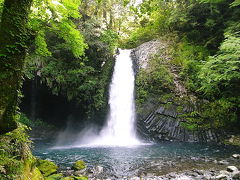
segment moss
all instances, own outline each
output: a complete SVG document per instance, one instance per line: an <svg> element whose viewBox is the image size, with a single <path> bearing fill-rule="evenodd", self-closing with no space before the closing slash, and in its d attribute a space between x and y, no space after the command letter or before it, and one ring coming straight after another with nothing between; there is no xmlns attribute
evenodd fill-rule
<svg viewBox="0 0 240 180"><path fill-rule="evenodd" d="M63 174L61 173L57 174L55 174L51 175L44 179L47 180L61 180L63 178Z"/></svg>
<svg viewBox="0 0 240 180"><path fill-rule="evenodd" d="M24 179L39 180L43 179L43 177L40 171L35 167L36 161L36 159L32 154L30 149L31 141L28 140L28 136L25 132L26 128L25 126L19 124L19 126L17 129L13 131L0 136L0 160L1 158L0 165L0 179Z"/></svg>
<svg viewBox="0 0 240 180"><path fill-rule="evenodd" d="M43 175L45 177L49 176L55 173L56 173L58 168L56 164L48 160L38 160L37 162L37 166Z"/></svg>
<svg viewBox="0 0 240 180"><path fill-rule="evenodd" d="M84 161L80 160L78 161L77 161L73 164L72 169L75 170L81 170L86 168L86 165Z"/></svg>
<svg viewBox="0 0 240 180"><path fill-rule="evenodd" d="M43 176L38 168L35 167L30 173L28 177L28 179L35 180L44 180Z"/></svg>
<svg viewBox="0 0 240 180"><path fill-rule="evenodd" d="M63 178L59 179L61 180L74 180L74 178L72 177L65 177Z"/></svg>
<svg viewBox="0 0 240 180"><path fill-rule="evenodd" d="M86 176L73 176L74 180L88 180L88 177Z"/></svg>
<svg viewBox="0 0 240 180"><path fill-rule="evenodd" d="M0 80L0 134L6 133L17 128L16 117L18 107L20 91L23 79L23 75L22 70L24 65L24 61L26 54L26 50L30 41L30 33L28 27L28 15L30 12L30 8L33 0L25 0L19 1L5 0L4 2L3 11L1 15L0 30L0 73L1 71Z"/></svg>

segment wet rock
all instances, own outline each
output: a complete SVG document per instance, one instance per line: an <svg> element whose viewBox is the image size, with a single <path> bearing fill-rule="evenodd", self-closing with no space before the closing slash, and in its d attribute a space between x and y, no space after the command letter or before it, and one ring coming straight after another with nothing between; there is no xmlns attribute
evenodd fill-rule
<svg viewBox="0 0 240 180"><path fill-rule="evenodd" d="M218 161L216 160L213 161L214 164L218 164Z"/></svg>
<svg viewBox="0 0 240 180"><path fill-rule="evenodd" d="M62 178L63 178L63 174L61 173L57 174L54 174L49 176L44 179L46 180L58 180Z"/></svg>
<svg viewBox="0 0 240 180"><path fill-rule="evenodd" d="M87 173L86 169L81 169L83 170L74 171L73 175L74 174L76 176L88 175L87 174Z"/></svg>
<svg viewBox="0 0 240 180"><path fill-rule="evenodd" d="M229 163L229 162L225 160L222 160L218 162L220 165L228 165Z"/></svg>
<svg viewBox="0 0 240 180"><path fill-rule="evenodd" d="M94 172L95 174L99 174L103 173L104 169L103 167L98 165L98 166L95 167L95 171Z"/></svg>
<svg viewBox="0 0 240 180"><path fill-rule="evenodd" d="M232 179L237 180L239 180L240 178L240 172L235 173L232 177Z"/></svg>
<svg viewBox="0 0 240 180"><path fill-rule="evenodd" d="M216 180L227 180L228 178L228 176L224 174L219 174L221 175L216 176Z"/></svg>
<svg viewBox="0 0 240 180"><path fill-rule="evenodd" d="M72 169L77 171L82 170L86 168L86 165L84 161L80 160L77 161L73 164Z"/></svg>
<svg viewBox="0 0 240 180"><path fill-rule="evenodd" d="M67 170L63 172L65 176L72 176L74 174L74 170L68 169Z"/></svg>
<svg viewBox="0 0 240 180"><path fill-rule="evenodd" d="M40 160L40 158L37 162L37 167L43 175L45 177L49 176L56 173L58 168L56 164L55 163L48 160Z"/></svg>
<svg viewBox="0 0 240 180"><path fill-rule="evenodd" d="M233 154L232 157L236 159L240 159L240 154Z"/></svg>
<svg viewBox="0 0 240 180"><path fill-rule="evenodd" d="M70 176L75 179L73 180L88 180L88 177L86 176Z"/></svg>
<svg viewBox="0 0 240 180"><path fill-rule="evenodd" d="M201 170L198 170L194 169L193 172L197 173L199 175L203 175L205 173Z"/></svg>
<svg viewBox="0 0 240 180"><path fill-rule="evenodd" d="M238 172L238 168L234 166L228 166L227 169L227 171L233 173L237 173Z"/></svg>
<svg viewBox="0 0 240 180"><path fill-rule="evenodd" d="M72 177L65 177L63 178L59 179L61 180L74 180L74 178Z"/></svg>
<svg viewBox="0 0 240 180"><path fill-rule="evenodd" d="M141 180L141 178L137 177L134 177L130 178L130 180Z"/></svg>
<svg viewBox="0 0 240 180"><path fill-rule="evenodd" d="M220 173L221 174L223 174L229 176L231 174L229 172L225 170L221 170Z"/></svg>
<svg viewBox="0 0 240 180"><path fill-rule="evenodd" d="M176 174L175 173L171 173L167 175L167 177L172 178L176 178Z"/></svg>

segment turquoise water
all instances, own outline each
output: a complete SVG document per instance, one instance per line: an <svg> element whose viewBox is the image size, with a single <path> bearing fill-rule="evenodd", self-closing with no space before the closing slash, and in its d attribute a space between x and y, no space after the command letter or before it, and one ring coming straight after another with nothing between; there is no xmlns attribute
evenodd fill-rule
<svg viewBox="0 0 240 180"><path fill-rule="evenodd" d="M168 142L164 142L159 144L145 145L129 147L88 147L72 148L52 149L52 144L47 142L39 141L35 142L34 154L39 157L43 159L50 159L59 165L61 169L69 169L73 163L77 160L82 160L86 161L89 166L93 166L100 165L104 167L106 174L119 177L122 176L131 176L135 175L139 173L139 169L143 169L153 162L158 160L158 166L164 165L165 162L174 162L179 161L179 158L187 160L189 159L204 158L229 158L232 154L240 152L240 149L235 147L205 144L185 143Z"/></svg>

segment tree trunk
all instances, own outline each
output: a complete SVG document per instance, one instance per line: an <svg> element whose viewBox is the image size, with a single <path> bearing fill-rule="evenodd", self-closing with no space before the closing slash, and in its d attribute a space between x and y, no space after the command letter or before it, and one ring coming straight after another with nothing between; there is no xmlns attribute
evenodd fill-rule
<svg viewBox="0 0 240 180"><path fill-rule="evenodd" d="M0 134L5 133L17 128L16 117L18 106L20 90L23 78L22 73L27 46L30 41L30 32L27 28L28 17L30 10L32 0L5 0L3 10L0 26Z"/></svg>

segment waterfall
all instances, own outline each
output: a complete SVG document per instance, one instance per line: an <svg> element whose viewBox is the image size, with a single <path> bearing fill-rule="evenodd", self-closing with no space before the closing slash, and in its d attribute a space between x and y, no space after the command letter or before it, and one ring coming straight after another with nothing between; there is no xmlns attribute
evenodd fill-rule
<svg viewBox="0 0 240 180"><path fill-rule="evenodd" d="M120 50L120 52L116 59L112 80L110 85L110 89L109 100L110 110L106 125L103 128L98 136L93 139L94 140L89 143L93 145L122 146L137 145L141 142L136 138L135 119L135 110L134 89L135 79L134 74L132 60L130 56L131 50Z"/></svg>
<svg viewBox="0 0 240 180"><path fill-rule="evenodd" d="M67 137L72 133L67 130L60 134L57 142L55 148L67 148L89 146L128 146L141 145L145 144L138 140L136 135L135 112L135 104L134 91L135 79L132 60L130 56L131 50L120 50L120 52L116 59L114 70L110 86L109 93L109 100L110 110L106 124L104 126L100 132L96 132L97 128L90 125L84 129L76 136L76 141L75 139L73 145L70 141L67 145L63 137Z"/></svg>

